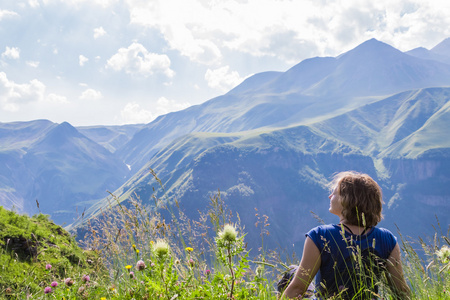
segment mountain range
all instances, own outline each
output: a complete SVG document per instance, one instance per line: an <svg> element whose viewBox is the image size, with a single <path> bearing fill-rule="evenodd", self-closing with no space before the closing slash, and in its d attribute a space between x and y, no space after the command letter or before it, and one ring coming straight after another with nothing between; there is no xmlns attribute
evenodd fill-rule
<svg viewBox="0 0 450 300"><path fill-rule="evenodd" d="M450 141L448 131L450 123L450 38L430 50L419 48L403 52L372 38L351 50L336 57L317 57L304 60L285 72L266 72L254 75L227 93L196 106L161 116L148 124L121 126L99 126L75 128L68 123L56 124L45 120L0 124L0 205L30 213L37 211L35 200L39 201L39 209L48 214L57 222L69 224L67 228L74 230L109 206L108 190L124 203L133 195L150 205L152 193L178 200L183 210L194 219L207 204L209 197L219 191L222 198L231 209L238 212L247 230L249 243L256 244L260 239L255 224L254 208L269 217L272 229L268 245L301 245L306 231L317 223L310 210L328 222L334 221L328 212L328 184L335 171L354 170L367 173L376 179L383 188L385 219L381 225L394 229L396 224L406 235L430 234L436 216L445 227L449 224L450 190ZM162 192L149 169L154 170L166 187ZM82 209L84 217L76 219Z"/></svg>

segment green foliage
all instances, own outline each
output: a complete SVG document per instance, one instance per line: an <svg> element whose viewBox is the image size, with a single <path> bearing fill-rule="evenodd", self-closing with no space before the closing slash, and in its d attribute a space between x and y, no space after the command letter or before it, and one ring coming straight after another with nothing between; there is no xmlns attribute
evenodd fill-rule
<svg viewBox="0 0 450 300"><path fill-rule="evenodd" d="M94 262L99 259L94 251L84 251L78 246L73 237L68 234L61 226L56 225L45 215L40 214L32 217L17 214L0 207L0 295L7 294L11 297L25 298L30 295L39 294L45 286L54 281L61 281L69 274L88 274L94 272L102 272ZM51 266L46 269L47 264Z"/></svg>
<svg viewBox="0 0 450 300"><path fill-rule="evenodd" d="M450 246L449 231L445 234L440 230L436 230L436 234L431 241L426 242L422 239L415 241L409 240L401 236L403 244L402 248L405 258L405 263L404 267L405 275L409 280L412 293L415 299L450 299ZM420 245L420 249L415 249L416 245Z"/></svg>
<svg viewBox="0 0 450 300"><path fill-rule="evenodd" d="M0 249L0 296L9 299L205 299L276 299L275 282L285 268L278 253L260 250L255 254L246 248L244 229L240 225L240 217L229 212L218 195L211 197L210 206L206 212L201 213L198 221L188 220L181 210L176 212L177 203L172 207L162 199L154 199L155 207L145 207L138 201L117 205L90 224L83 246L96 251L81 250L70 235L43 215L38 215L31 218L7 211L0 207L0 236L3 243ZM450 299L450 243L447 234L436 234L431 244L419 240L423 253L419 255L412 242L402 238L402 245L404 256L404 271L412 292L411 299ZM356 275L357 299L369 297L380 297L384 299L397 299L384 280L373 277L362 260L361 254L356 251L354 256ZM24 238L33 242L37 250L36 255L20 253L12 248L12 238ZM267 220L262 224L261 237L268 233ZM379 286L379 295L372 295L373 286ZM341 299L345 293L341 293L332 299Z"/></svg>

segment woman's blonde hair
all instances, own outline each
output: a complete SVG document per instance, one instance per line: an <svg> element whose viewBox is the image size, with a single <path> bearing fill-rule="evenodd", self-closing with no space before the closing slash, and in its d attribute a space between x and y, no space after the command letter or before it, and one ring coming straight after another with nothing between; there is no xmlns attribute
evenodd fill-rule
<svg viewBox="0 0 450 300"><path fill-rule="evenodd" d="M333 179L332 186L343 208L342 215L349 224L358 226L367 227L374 226L382 220L382 192L379 186L369 175L355 172L353 170L336 174Z"/></svg>

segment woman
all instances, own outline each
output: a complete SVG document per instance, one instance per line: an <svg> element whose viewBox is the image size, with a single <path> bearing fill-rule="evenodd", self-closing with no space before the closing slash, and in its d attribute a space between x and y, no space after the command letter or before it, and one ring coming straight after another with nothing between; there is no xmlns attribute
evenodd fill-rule
<svg viewBox="0 0 450 300"><path fill-rule="evenodd" d="M353 172L343 172L336 175L332 183L333 191L329 197L330 201L329 211L339 217L339 223L335 225L322 225L314 228L307 233L301 261L293 279L282 295L282 299L289 299L303 296L313 277L316 276L316 296L320 299L327 299L333 296L338 296L337 299L370 299L375 298L378 291L378 278L381 272L386 272L390 288L399 299L408 299L409 293L409 288L404 279L400 255L400 248L395 237L390 231L375 226L382 218L382 192L377 183L369 175Z"/></svg>

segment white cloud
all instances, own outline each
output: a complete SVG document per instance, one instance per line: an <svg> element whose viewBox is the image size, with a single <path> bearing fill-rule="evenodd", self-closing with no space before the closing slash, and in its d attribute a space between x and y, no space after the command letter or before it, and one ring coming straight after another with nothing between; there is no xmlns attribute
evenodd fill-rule
<svg viewBox="0 0 450 300"><path fill-rule="evenodd" d="M152 75L155 73L161 73L170 78L174 76L175 72L170 67L171 62L168 56L149 52L147 50L142 44L137 43L133 43L127 48L120 48L117 53L110 58L107 62L107 67L117 71L124 71L128 74L140 74L145 76Z"/></svg>
<svg viewBox="0 0 450 300"><path fill-rule="evenodd" d="M80 66L84 66L84 65L89 59L86 57L82 55L79 55L79 64Z"/></svg>
<svg viewBox="0 0 450 300"><path fill-rule="evenodd" d="M39 61L26 61L26 64L31 67L36 68L39 66Z"/></svg>
<svg viewBox="0 0 450 300"><path fill-rule="evenodd" d="M31 80L29 83L22 84L18 84L8 79L4 72L0 72L0 101L1 109L8 111L18 111L21 105L28 104L26 103L33 102L41 101L44 99L44 95L46 87L43 83L36 79Z"/></svg>
<svg viewBox="0 0 450 300"><path fill-rule="evenodd" d="M17 47L10 47L6 46L6 50L1 54L2 58L7 57L5 58L14 59L19 59L20 57L20 49Z"/></svg>
<svg viewBox="0 0 450 300"><path fill-rule="evenodd" d="M175 100L171 100L164 97L160 97L157 101L156 110L157 115L163 115L168 113L171 112L182 110L192 105L188 102L179 102Z"/></svg>
<svg viewBox="0 0 450 300"><path fill-rule="evenodd" d="M229 72L229 66L225 66L214 70L208 69L205 75L205 78L207 82L209 87L223 91L227 91L239 84L243 81L243 78L239 76L239 73L235 71Z"/></svg>
<svg viewBox="0 0 450 300"><path fill-rule="evenodd" d="M128 0L131 23L160 30L171 49L175 49L192 60L211 64L223 59L222 53L229 50L249 54L255 57L278 57L289 63L313 56L337 55L354 47L361 42L374 37L406 50L413 46L423 46L422 41L439 42L445 37L450 36L450 1L398 0L368 0L324 1L308 0L299 1L283 0L249 0L245 1L233 0L224 1L174 0L156 0L152 1ZM277 38L284 35L285 39Z"/></svg>
<svg viewBox="0 0 450 300"><path fill-rule="evenodd" d="M0 8L0 21L5 18L8 17L12 17L19 16L16 12L7 10L1 10Z"/></svg>
<svg viewBox="0 0 450 300"><path fill-rule="evenodd" d="M123 123L128 124L148 123L154 119L154 117L150 111L141 108L139 104L135 102L131 102L133 103L127 103L126 105L121 112L121 116Z"/></svg>
<svg viewBox="0 0 450 300"><path fill-rule="evenodd" d="M94 31L94 38L96 39L102 36L106 35L106 31L102 28L104 27L97 27L99 28L95 28Z"/></svg>
<svg viewBox="0 0 450 300"><path fill-rule="evenodd" d="M142 107L136 102L127 103L125 107L121 110L121 118L123 123L127 124L148 123L154 120L157 116L166 114L172 112L182 110L186 108L191 106L191 104L187 102L181 102L174 100L168 99L164 97L161 97L156 101L156 105L153 106L151 111Z"/></svg>
<svg viewBox="0 0 450 300"><path fill-rule="evenodd" d="M85 3L98 5L104 8L105 8L114 4L118 2L118 0L42 0L43 4L48 4L58 2L62 2L65 4L77 7ZM36 0L31 0L34 1Z"/></svg>
<svg viewBox="0 0 450 300"><path fill-rule="evenodd" d="M83 100L97 100L102 98L103 96L101 92L93 89L86 89L81 95L79 98Z"/></svg>
<svg viewBox="0 0 450 300"><path fill-rule="evenodd" d="M38 0L29 0L28 2L30 6L30 7L34 8L39 7L39 3Z"/></svg>
<svg viewBox="0 0 450 300"><path fill-rule="evenodd" d="M66 97L61 95L53 94L55 93L50 93L45 99L46 102L55 103L69 103Z"/></svg>

